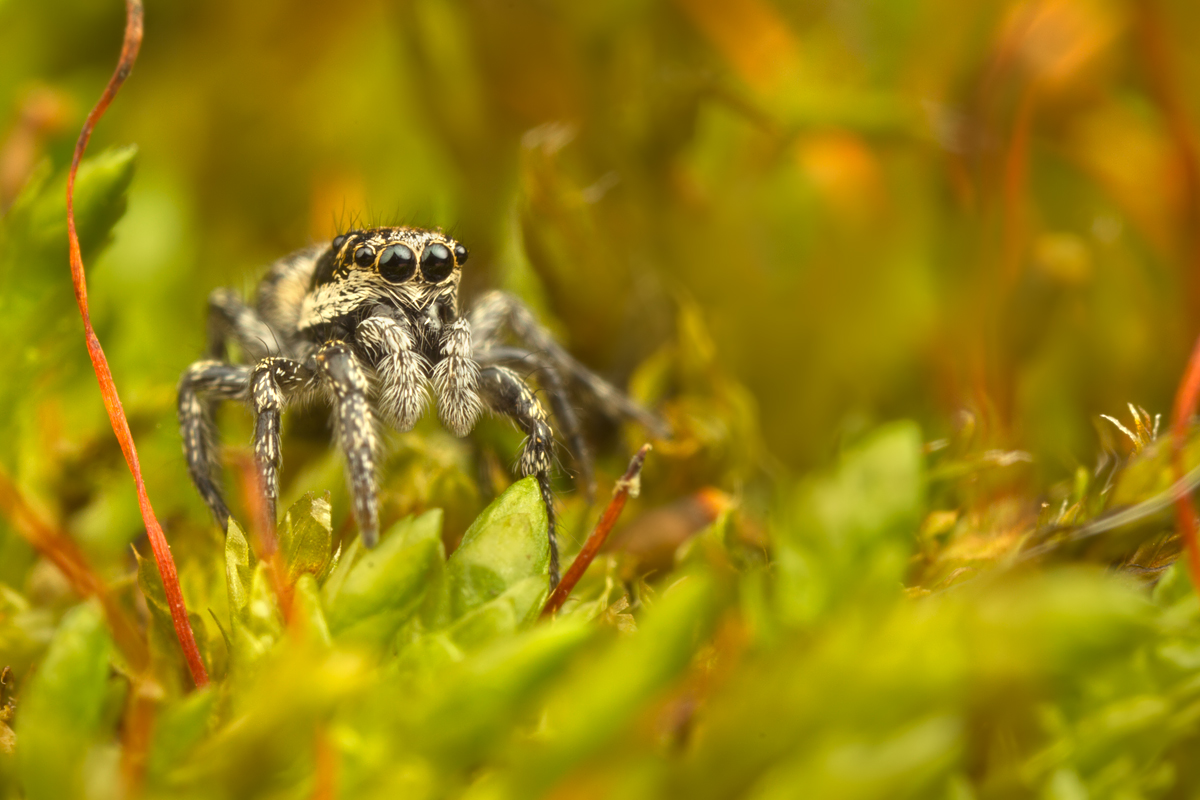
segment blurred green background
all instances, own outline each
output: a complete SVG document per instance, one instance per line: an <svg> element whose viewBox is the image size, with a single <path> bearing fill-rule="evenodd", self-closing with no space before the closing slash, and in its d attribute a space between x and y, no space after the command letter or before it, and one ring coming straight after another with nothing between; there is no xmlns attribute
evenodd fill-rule
<svg viewBox="0 0 1200 800"><path fill-rule="evenodd" d="M931 440L965 426L975 446L1027 449L1039 484L1066 476L1096 457L1098 413L1120 414L1129 401L1155 412L1167 410L1200 310L1200 160L1192 122L1200 74L1200 12L1189 3L1050 0L1024 2L719 0L307 2L148 3L143 51L133 76L97 131L91 148L137 144L136 176L113 245L90 265L94 313L142 445L153 496L201 521L200 503L187 493L170 402L176 377L202 351L204 296L217 285L249 289L270 260L360 222L441 225L471 247L466 298L498 284L522 293L583 360L622 385L641 363L633 388L685 430L674 457L694 466L672 491L713 484L735 492L765 464L801 470L826 462L841 443L882 419L915 417ZM82 120L116 63L124 9L112 0L8 0L0 4L0 202L8 204L43 159L64 166ZM35 412L10 417L17 439L85 462L106 446L100 406L79 346L31 354ZM81 479L29 456L17 471L28 486ZM42 315L46 325L74 326L68 295ZM689 376L672 364L683 350L702 365ZM132 499L116 501L135 534Z"/></svg>
<svg viewBox="0 0 1200 800"><path fill-rule="evenodd" d="M909 414L936 433L967 408L997 442L1030 449L1056 474L1092 458L1097 413L1119 413L1126 401L1165 411L1196 324L1199 193L1193 118L1200 67L1200 12L1191 3L1046 0L1041 2L624 0L597 3L491 0L330 3L265 1L147 3L145 44L134 75L96 134L93 148L136 142L140 153L127 216L92 276L108 317L107 340L126 394L166 391L202 344L204 294L217 285L249 287L268 261L357 221L443 225L472 248L468 297L531 266L544 292L540 300L576 354L618 379L665 340L680 301L699 306L722 363L753 392L771 453L789 465L824 461L840 435L873 420ZM64 164L83 117L115 64L124 10L111 0L8 0L0 6L0 110L4 133L3 196L8 201L43 152ZM181 471L179 464L151 462L150 471Z"/></svg>

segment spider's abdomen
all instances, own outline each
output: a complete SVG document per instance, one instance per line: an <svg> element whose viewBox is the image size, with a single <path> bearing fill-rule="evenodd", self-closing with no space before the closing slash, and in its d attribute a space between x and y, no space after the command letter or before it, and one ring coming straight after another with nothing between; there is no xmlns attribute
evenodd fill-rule
<svg viewBox="0 0 1200 800"><path fill-rule="evenodd" d="M293 253L275 262L258 285L255 298L255 305L261 317L275 330L291 338L299 329L302 310L311 280L321 255L329 250L327 245L321 245Z"/></svg>

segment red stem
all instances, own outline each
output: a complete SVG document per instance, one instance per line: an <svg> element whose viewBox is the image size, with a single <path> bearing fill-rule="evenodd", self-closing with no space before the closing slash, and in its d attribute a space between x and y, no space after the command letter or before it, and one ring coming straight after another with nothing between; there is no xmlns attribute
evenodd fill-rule
<svg viewBox="0 0 1200 800"><path fill-rule="evenodd" d="M192 632L169 545L152 509L142 476L135 445L120 401L111 371L90 320L87 297L86 278L75 222L73 205L76 174L94 127L131 71L139 50L143 33L143 10L141 0L126 0L126 24L123 45L118 65L101 98L88 115L75 147L67 183L67 216L71 273L77 302L85 330L86 343L110 421L136 485L140 509L163 585L176 632L195 685L200 688L208 683L208 677Z"/></svg>
<svg viewBox="0 0 1200 800"><path fill-rule="evenodd" d="M651 448L651 444L645 444L633 457L625 474L617 483L613 497L603 513L595 528L561 580L551 593L541 613L542 617L551 616L562 607L570 593L600 550L621 514L631 492L636 493L635 489L646 455Z"/></svg>
<svg viewBox="0 0 1200 800"><path fill-rule="evenodd" d="M1179 481L1184 473L1182 448L1189 420L1196 411L1200 392L1200 338L1194 348L1175 398L1172 419L1172 465L1175 482ZM1182 491L1176 499L1176 512L1177 526L1184 543L1188 566L1194 586L1200 592L1200 548L1197 541L1197 515L1190 493Z"/></svg>
<svg viewBox="0 0 1200 800"><path fill-rule="evenodd" d="M279 547L275 520L271 518L265 502L265 492L257 466L249 454L242 452L235 459L235 465L240 474L243 494L251 525L250 536L258 557L268 565L268 571L280 610L287 623L292 622L294 593L292 584L288 580L282 554Z"/></svg>
<svg viewBox="0 0 1200 800"><path fill-rule="evenodd" d="M312 795L313 800L332 800L337 797L339 763L338 752L335 748L324 725L320 725L316 730L315 743L315 764L314 787Z"/></svg>

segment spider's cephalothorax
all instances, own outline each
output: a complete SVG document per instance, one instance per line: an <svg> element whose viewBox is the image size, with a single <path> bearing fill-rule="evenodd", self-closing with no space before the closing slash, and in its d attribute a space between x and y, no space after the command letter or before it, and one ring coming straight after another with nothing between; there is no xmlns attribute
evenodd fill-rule
<svg viewBox="0 0 1200 800"><path fill-rule="evenodd" d="M496 291L483 297L467 316L460 316L457 295L467 249L441 232L405 227L350 231L329 243L292 254L275 263L259 285L253 306L245 304L235 292L218 288L209 298L209 358L190 365L180 381L178 405L184 449L192 478L223 530L231 516L219 489L217 452L212 421L213 405L222 399L249 402L255 414L253 449L270 521L276 520L281 414L287 402L313 397L324 398L333 406L335 431L346 461L354 512L366 547L374 546L378 533L375 416L404 432L412 428L423 413L432 390L442 423L458 437L470 433L481 410L510 417L527 435L519 461L520 473L536 477L548 513L552 585L558 581L558 561L550 478L554 441L544 408L512 365L533 366L589 490L592 483L590 461L568 393L580 387L609 415L633 417L662 435L662 423L571 357L514 297ZM236 342L246 363L232 363L227 343Z"/></svg>

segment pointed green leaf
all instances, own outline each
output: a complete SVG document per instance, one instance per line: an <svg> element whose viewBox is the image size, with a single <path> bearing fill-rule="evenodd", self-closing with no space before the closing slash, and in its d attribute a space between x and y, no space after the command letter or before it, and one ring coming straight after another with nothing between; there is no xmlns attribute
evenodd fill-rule
<svg viewBox="0 0 1200 800"><path fill-rule="evenodd" d="M247 540L239 525L231 518L228 524L225 545L225 557L226 577L231 617L244 617L248 614L249 590L255 561Z"/></svg>
<svg viewBox="0 0 1200 800"><path fill-rule="evenodd" d="M536 620L548 593L548 586L545 576L537 575L518 582L498 597L473 609L456 620L446 631L452 641L464 652L471 652L503 636L512 634L522 627Z"/></svg>
<svg viewBox="0 0 1200 800"><path fill-rule="evenodd" d="M323 591L330 632L336 636L347 632L354 626L364 626L354 635L378 642L390 637L416 608L424 590L425 579L434 563L443 558L441 535L442 512L436 508L416 518L403 519L387 532L379 546L371 550L363 550L356 563L347 564L344 575L339 575L341 564Z"/></svg>
<svg viewBox="0 0 1200 800"><path fill-rule="evenodd" d="M331 509L328 491L321 499L309 492L289 508L279 528L279 543L285 564L289 583L295 583L301 574L307 573L317 576L322 575L332 559L332 532Z"/></svg>
<svg viewBox="0 0 1200 800"><path fill-rule="evenodd" d="M256 564L248 543L238 524L231 518L229 522L225 549L226 577L230 614L229 645L230 651L230 672L241 677L266 652L281 633L282 622L264 564Z"/></svg>
<svg viewBox="0 0 1200 800"><path fill-rule="evenodd" d="M46 655L22 697L15 728L17 736L19 772L27 797L32 800L83 797L83 763L91 746L99 738L106 697L112 643L98 605L89 603L74 608L63 617Z"/></svg>
<svg viewBox="0 0 1200 800"><path fill-rule="evenodd" d="M468 611L501 595L514 585L530 577L548 575L549 553L546 512L536 482L531 476L515 483L483 511L467 531L459 547L447 561L451 615L456 618Z"/></svg>

